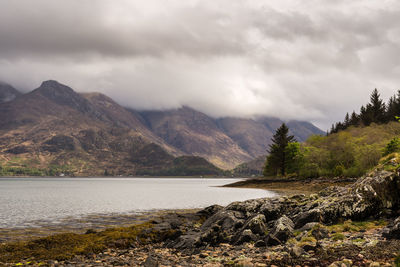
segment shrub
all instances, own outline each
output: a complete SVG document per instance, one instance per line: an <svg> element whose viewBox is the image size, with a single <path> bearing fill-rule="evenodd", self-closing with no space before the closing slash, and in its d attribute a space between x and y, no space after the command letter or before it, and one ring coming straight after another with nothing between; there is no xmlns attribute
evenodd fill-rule
<svg viewBox="0 0 400 267"><path fill-rule="evenodd" d="M396 137L390 140L390 141L385 147L383 154L383 156L385 156L395 152L399 152L400 150L400 139Z"/></svg>

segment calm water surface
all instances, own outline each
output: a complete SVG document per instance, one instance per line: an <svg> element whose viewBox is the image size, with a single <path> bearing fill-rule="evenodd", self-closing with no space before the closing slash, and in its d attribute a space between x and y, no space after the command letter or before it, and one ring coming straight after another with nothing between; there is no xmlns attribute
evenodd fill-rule
<svg viewBox="0 0 400 267"><path fill-rule="evenodd" d="M215 204L226 205L231 202L263 197L271 197L276 195L266 190L218 187L219 186L237 181L239 179L169 178L0 178L0 228L33 226L37 220L55 222L60 219L71 216L75 217L99 214L117 213L118 214L167 209L179 209L200 208Z"/></svg>

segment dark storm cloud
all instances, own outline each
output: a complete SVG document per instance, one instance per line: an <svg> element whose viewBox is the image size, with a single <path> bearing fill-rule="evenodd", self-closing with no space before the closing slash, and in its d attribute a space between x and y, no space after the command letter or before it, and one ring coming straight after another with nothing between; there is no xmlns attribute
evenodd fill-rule
<svg viewBox="0 0 400 267"><path fill-rule="evenodd" d="M341 119L345 112L357 109L368 100L368 95L373 88L378 87L386 98L400 87L400 2L393 0L378 0L362 1L327 0L233 1L228 0L210 1L179 1L81 0L77 1L57 0L0 0L0 79L26 90L31 89L47 79L56 79L71 86L80 91L101 91L127 106L144 109L169 108L189 105L213 116L239 116L270 115L288 118L311 120L325 128L333 121Z"/></svg>

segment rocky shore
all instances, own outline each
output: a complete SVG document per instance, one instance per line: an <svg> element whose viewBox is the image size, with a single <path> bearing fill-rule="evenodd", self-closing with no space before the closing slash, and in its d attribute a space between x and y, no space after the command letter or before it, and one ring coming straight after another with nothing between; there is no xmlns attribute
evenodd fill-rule
<svg viewBox="0 0 400 267"><path fill-rule="evenodd" d="M74 254L57 254L53 247L61 246L57 238L0 246L0 261L6 266L13 266L17 263L25 265L60 266L272 266L391 266L400 264L400 213L400 177L397 172L375 171L344 187L329 187L316 194L286 196L268 199L258 199L232 203L225 207L215 205L195 213L176 214L172 213L156 218L140 228L131 229L125 235L126 229L118 232L90 232L74 238L80 240L84 237L87 242L75 241L79 247ZM34 245L43 246L53 253L51 257L35 252ZM23 251L19 259L15 254L18 250Z"/></svg>

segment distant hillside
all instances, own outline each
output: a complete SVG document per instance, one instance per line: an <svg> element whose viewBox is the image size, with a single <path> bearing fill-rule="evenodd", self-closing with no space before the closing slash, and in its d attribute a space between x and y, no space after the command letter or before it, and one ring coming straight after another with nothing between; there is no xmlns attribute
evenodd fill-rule
<svg viewBox="0 0 400 267"><path fill-rule="evenodd" d="M5 83L0 85L0 96L4 96L0 106L0 165L12 168L23 167L41 170L52 167L56 173L65 172L77 175L101 175L105 174L122 175L133 175L154 173L158 170L170 174L172 169L180 173L200 173L202 169L205 173L220 173L221 169L231 169L238 165L252 160L265 153L275 128L282 123L281 119L264 117L253 119L225 118L215 119L189 107L163 111L140 111L126 109L105 95L98 93L77 93L71 88L54 81L44 81L40 87L24 95ZM292 132L301 142L309 135L323 133L309 122L289 122L292 126ZM192 170L182 169L182 164L194 165ZM182 161L182 156L191 156ZM203 162L200 158L208 160Z"/></svg>
<svg viewBox="0 0 400 267"><path fill-rule="evenodd" d="M276 130L284 121L276 118L268 117L259 117L256 119L228 118L222 118L217 121L221 129L230 137L245 151L253 158L265 155L271 143L271 139ZM287 124L290 130L290 134L294 135L298 142L304 142L310 135L317 134L324 134L324 132L310 123L303 121L289 121Z"/></svg>
<svg viewBox="0 0 400 267"><path fill-rule="evenodd" d="M250 160L252 157L218 127L216 120L202 113L188 107L184 107L180 109L165 111L156 111L140 112L152 131L163 139L165 142L186 154L200 156L205 158L216 165L222 168L229 169L242 162Z"/></svg>
<svg viewBox="0 0 400 267"><path fill-rule="evenodd" d="M247 162L255 158L266 154L269 144L271 144L271 138L277 128L284 122L280 119L268 117L260 117L256 119L246 119L233 117L216 119L210 117L205 114L188 107L181 107L183 108L163 111L153 111L139 112L144 120L152 131L170 145L182 151L186 154L197 155L205 158L219 167L225 169L231 169L244 162ZM290 121L289 124L291 132L300 142L304 141L311 135L325 133L310 123L301 121Z"/></svg>
<svg viewBox="0 0 400 267"><path fill-rule="evenodd" d="M181 154L157 137L133 115L107 97L100 95L80 95L68 87L53 81L45 81L40 87L29 93L18 97L14 100L0 104L0 174L5 175L19 174L38 175L57 175L63 173L69 175L137 175L145 170L153 170L153 175L160 175L156 172L161 169L168 169L173 165L176 155ZM218 175L220 170L210 164L204 168L206 174ZM138 162L139 156L147 161ZM192 170L189 164L186 169ZM199 165L195 165L196 172Z"/></svg>
<svg viewBox="0 0 400 267"><path fill-rule="evenodd" d="M265 165L266 157L267 156L260 156L248 162L240 164L233 169L233 175L236 177L241 177L258 176L262 176L263 174L263 169Z"/></svg>

